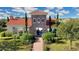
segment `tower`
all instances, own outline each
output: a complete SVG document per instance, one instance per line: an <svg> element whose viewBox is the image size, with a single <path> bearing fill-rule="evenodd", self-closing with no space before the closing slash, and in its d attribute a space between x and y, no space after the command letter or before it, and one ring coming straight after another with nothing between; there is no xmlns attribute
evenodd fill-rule
<svg viewBox="0 0 79 59"><path fill-rule="evenodd" d="M47 20L46 17L48 13L38 10L39 11L33 11L31 14L32 21L32 25L31 29L32 33L37 34L38 29L41 33L41 31L44 32L47 30L46 21Z"/></svg>

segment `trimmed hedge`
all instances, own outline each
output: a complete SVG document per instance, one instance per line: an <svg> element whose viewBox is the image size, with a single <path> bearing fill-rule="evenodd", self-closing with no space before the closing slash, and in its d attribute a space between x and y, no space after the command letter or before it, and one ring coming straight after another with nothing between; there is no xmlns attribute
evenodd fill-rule
<svg viewBox="0 0 79 59"><path fill-rule="evenodd" d="M10 39L12 40L0 40L0 51L4 50L5 51L14 51L20 49L19 45L20 47L22 44L19 39L13 40L15 39Z"/></svg>
<svg viewBox="0 0 79 59"><path fill-rule="evenodd" d="M31 44L27 45L22 43L23 42L19 39L12 39L10 40L0 40L0 51L4 51L2 50L7 51L30 51L31 47Z"/></svg>
<svg viewBox="0 0 79 59"><path fill-rule="evenodd" d="M20 35L20 40L23 41L24 45L25 44L29 43L27 44L32 43L33 43L34 40L33 35L28 33L29 34L25 33L24 34L23 33L21 37Z"/></svg>
<svg viewBox="0 0 79 59"><path fill-rule="evenodd" d="M11 37L13 35L12 32L10 32L4 31L0 33L0 37Z"/></svg>
<svg viewBox="0 0 79 59"><path fill-rule="evenodd" d="M12 39L12 37L0 37L0 40L7 40Z"/></svg>

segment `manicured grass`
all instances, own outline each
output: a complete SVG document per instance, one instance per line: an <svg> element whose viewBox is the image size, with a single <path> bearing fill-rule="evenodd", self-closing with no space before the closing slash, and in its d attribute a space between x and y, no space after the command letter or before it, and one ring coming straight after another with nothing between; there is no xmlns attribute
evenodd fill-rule
<svg viewBox="0 0 79 59"><path fill-rule="evenodd" d="M47 44L46 46L50 48L51 51L71 51L70 48L70 44L69 40L64 40L63 39L64 43L57 43ZM76 50L74 51L79 50L79 46L76 46L76 42L77 43L79 44L79 40L75 40L77 41L73 41L72 46L73 49L71 50Z"/></svg>

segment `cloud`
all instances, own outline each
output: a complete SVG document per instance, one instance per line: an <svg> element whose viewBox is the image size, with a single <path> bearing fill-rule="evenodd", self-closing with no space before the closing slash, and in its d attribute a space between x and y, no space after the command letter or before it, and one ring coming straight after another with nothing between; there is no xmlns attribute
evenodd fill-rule
<svg viewBox="0 0 79 59"><path fill-rule="evenodd" d="M68 14L70 12L67 10L62 10L58 12L65 14Z"/></svg>
<svg viewBox="0 0 79 59"><path fill-rule="evenodd" d="M78 16L79 16L79 13L75 14Z"/></svg>
<svg viewBox="0 0 79 59"><path fill-rule="evenodd" d="M3 9L0 9L0 11L3 11Z"/></svg>
<svg viewBox="0 0 79 59"><path fill-rule="evenodd" d="M60 10L64 8L62 7L56 7L56 9Z"/></svg>
<svg viewBox="0 0 79 59"><path fill-rule="evenodd" d="M58 12L60 16L64 16L64 15L69 13L69 10L64 10L64 8L63 7L47 7L47 9L45 10L44 11L49 13L49 15L56 16ZM49 10L56 9L55 12ZM56 12L56 13L55 13Z"/></svg>
<svg viewBox="0 0 79 59"><path fill-rule="evenodd" d="M53 12L47 9L43 11L48 13L47 18L49 18L49 16L55 17L56 15L57 14Z"/></svg>
<svg viewBox="0 0 79 59"><path fill-rule="evenodd" d="M48 13L48 15L57 15L55 13L47 9L43 11Z"/></svg>
<svg viewBox="0 0 79 59"><path fill-rule="evenodd" d="M11 15L8 14L3 12L2 12L0 12L0 19L6 18Z"/></svg>
<svg viewBox="0 0 79 59"><path fill-rule="evenodd" d="M29 10L27 11L33 11L38 10L38 8L32 7L24 7L25 11Z"/></svg>
<svg viewBox="0 0 79 59"><path fill-rule="evenodd" d="M58 11L65 9L62 7L56 7L56 10L54 11L58 12L60 12Z"/></svg>
<svg viewBox="0 0 79 59"><path fill-rule="evenodd" d="M65 14L69 14L71 12L69 10L65 10L61 8L59 9L61 10L56 10L57 14L58 12L60 16L64 16Z"/></svg>
<svg viewBox="0 0 79 59"><path fill-rule="evenodd" d="M34 11L38 10L38 8L32 7L22 7L23 10L27 13L27 17L31 17L30 13Z"/></svg>
<svg viewBox="0 0 79 59"><path fill-rule="evenodd" d="M48 10L52 10L56 8L54 7L46 7Z"/></svg>
<svg viewBox="0 0 79 59"><path fill-rule="evenodd" d="M52 10L56 8L56 10L60 10L64 8L62 7L45 7L49 10Z"/></svg>
<svg viewBox="0 0 79 59"><path fill-rule="evenodd" d="M49 13L51 11L47 9L43 11Z"/></svg>
<svg viewBox="0 0 79 59"><path fill-rule="evenodd" d="M26 11L28 17L30 17L30 13L33 11L38 10L38 8L32 7L13 7L12 11L14 12L18 12L18 14L23 13L24 15Z"/></svg>
<svg viewBox="0 0 79 59"><path fill-rule="evenodd" d="M32 7L24 7L22 8L25 12L29 13L33 11L38 10L38 8Z"/></svg>
<svg viewBox="0 0 79 59"><path fill-rule="evenodd" d="M49 14L49 15L56 16L56 13L50 11Z"/></svg>
<svg viewBox="0 0 79 59"><path fill-rule="evenodd" d="M19 12L22 13L20 12L25 13L25 11L20 7L13 7L12 11L15 12Z"/></svg>
<svg viewBox="0 0 79 59"><path fill-rule="evenodd" d="M63 13L59 13L60 16L64 16L64 14Z"/></svg>
<svg viewBox="0 0 79 59"><path fill-rule="evenodd" d="M78 13L79 11L79 7L75 7L75 9Z"/></svg>
<svg viewBox="0 0 79 59"><path fill-rule="evenodd" d="M79 7L74 7L75 11L77 12L76 15L77 16L79 16Z"/></svg>

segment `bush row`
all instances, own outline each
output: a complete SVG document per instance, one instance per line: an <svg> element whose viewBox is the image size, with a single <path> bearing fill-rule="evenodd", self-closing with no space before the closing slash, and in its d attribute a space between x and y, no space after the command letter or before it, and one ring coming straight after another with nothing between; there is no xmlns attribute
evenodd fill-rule
<svg viewBox="0 0 79 59"><path fill-rule="evenodd" d="M23 43L21 42L22 41L18 39L14 40L16 39L13 39L9 40L0 40L0 51L4 50L5 51L14 51L20 49L20 47L18 47L23 45Z"/></svg>
<svg viewBox="0 0 79 59"><path fill-rule="evenodd" d="M12 32L9 32L5 31L0 33L0 37L11 37L13 35Z"/></svg>

